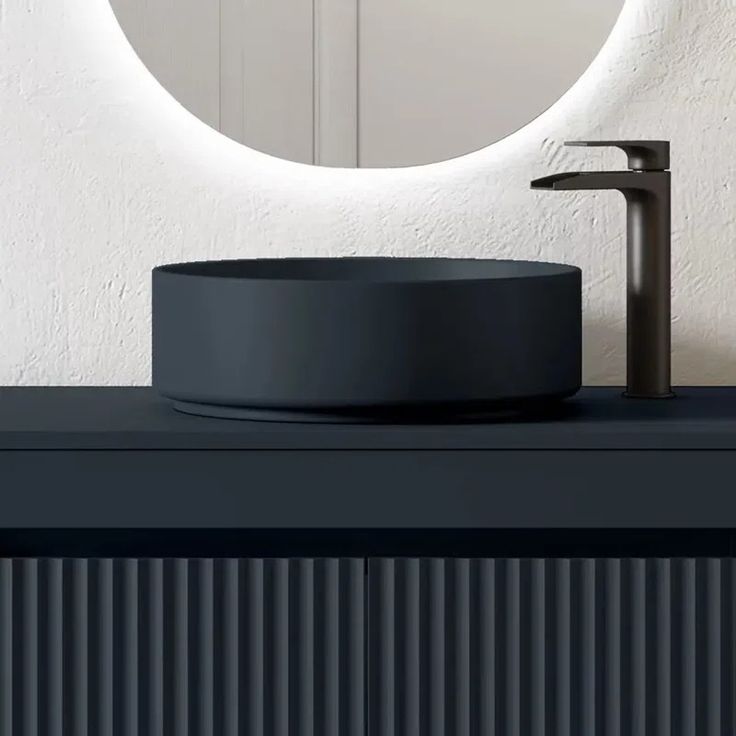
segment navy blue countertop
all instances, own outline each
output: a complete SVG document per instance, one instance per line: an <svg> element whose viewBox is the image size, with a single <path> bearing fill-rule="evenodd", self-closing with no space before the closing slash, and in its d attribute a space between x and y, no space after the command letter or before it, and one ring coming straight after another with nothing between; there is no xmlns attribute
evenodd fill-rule
<svg viewBox="0 0 736 736"><path fill-rule="evenodd" d="M288 530L287 541L294 530L342 530L349 543L353 530L578 529L701 530L736 529L736 388L680 388L677 399L654 401L624 399L617 388L587 388L544 418L477 424L401 426L266 423L204 418L177 413L149 388L0 388L0 530L18 530L21 549L31 529L250 530Z"/></svg>
<svg viewBox="0 0 736 736"><path fill-rule="evenodd" d="M643 449L736 449L736 387L678 388L676 400L653 400L623 399L618 388L586 388L562 404L553 415L503 420L484 424L427 425L345 425L274 423L203 418L177 413L149 387L9 387L0 389L0 449L231 449L254 450L370 450Z"/></svg>

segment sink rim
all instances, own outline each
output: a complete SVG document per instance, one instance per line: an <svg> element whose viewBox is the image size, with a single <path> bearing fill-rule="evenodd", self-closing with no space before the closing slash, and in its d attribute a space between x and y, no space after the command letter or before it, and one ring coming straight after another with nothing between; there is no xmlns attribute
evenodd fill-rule
<svg viewBox="0 0 736 736"><path fill-rule="evenodd" d="M444 285L543 279L563 277L581 273L581 269L574 265L556 262L515 259L487 258L359 256L340 256L336 257L309 257L253 258L207 260L161 264L153 269L154 274L245 283L283 284L356 285L394 285L406 287L424 285ZM499 268L499 272L476 273L476 269L481 270ZM319 272L323 268L332 273ZM390 273L398 267L399 273Z"/></svg>

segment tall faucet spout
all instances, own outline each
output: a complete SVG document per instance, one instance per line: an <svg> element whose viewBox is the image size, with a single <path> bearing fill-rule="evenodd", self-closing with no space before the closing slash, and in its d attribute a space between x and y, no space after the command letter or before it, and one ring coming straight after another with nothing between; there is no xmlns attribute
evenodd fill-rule
<svg viewBox="0 0 736 736"><path fill-rule="evenodd" d="M557 191L596 190L618 190L627 200L627 385L626 396L638 398L666 398L674 396L671 389L671 187L669 170L648 168L656 163L669 165L669 144L664 141L620 142L602 142L603 145L617 145L629 154L630 171L560 173L531 181L532 189Z"/></svg>
<svg viewBox="0 0 736 736"><path fill-rule="evenodd" d="M658 190L667 185L668 172L596 171L585 171L583 172L564 172L537 179L531 182L531 189L558 191L600 190L618 190L625 194L630 191L639 191Z"/></svg>

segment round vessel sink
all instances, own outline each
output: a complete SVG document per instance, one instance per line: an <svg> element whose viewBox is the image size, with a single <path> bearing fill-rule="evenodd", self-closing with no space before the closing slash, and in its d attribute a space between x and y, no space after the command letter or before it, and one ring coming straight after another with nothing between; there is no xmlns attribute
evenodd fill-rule
<svg viewBox="0 0 736 736"><path fill-rule="evenodd" d="M153 384L179 410L205 415L239 418L308 421L439 421L474 419L564 398L578 391L581 381L581 273L577 267L542 262L458 259L347 258L343 259L277 259L198 262L160 266L153 270Z"/></svg>

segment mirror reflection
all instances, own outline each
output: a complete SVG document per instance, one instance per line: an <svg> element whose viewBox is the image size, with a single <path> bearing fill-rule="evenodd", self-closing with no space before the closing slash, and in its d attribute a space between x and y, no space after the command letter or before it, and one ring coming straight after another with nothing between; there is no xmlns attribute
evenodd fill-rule
<svg viewBox="0 0 736 736"><path fill-rule="evenodd" d="M133 48L162 85L195 115L224 134L255 149L289 160L328 166L390 167L429 163L457 156L493 143L528 123L563 95L590 64L614 26L625 0L323 0L111 0L115 13Z"/></svg>

